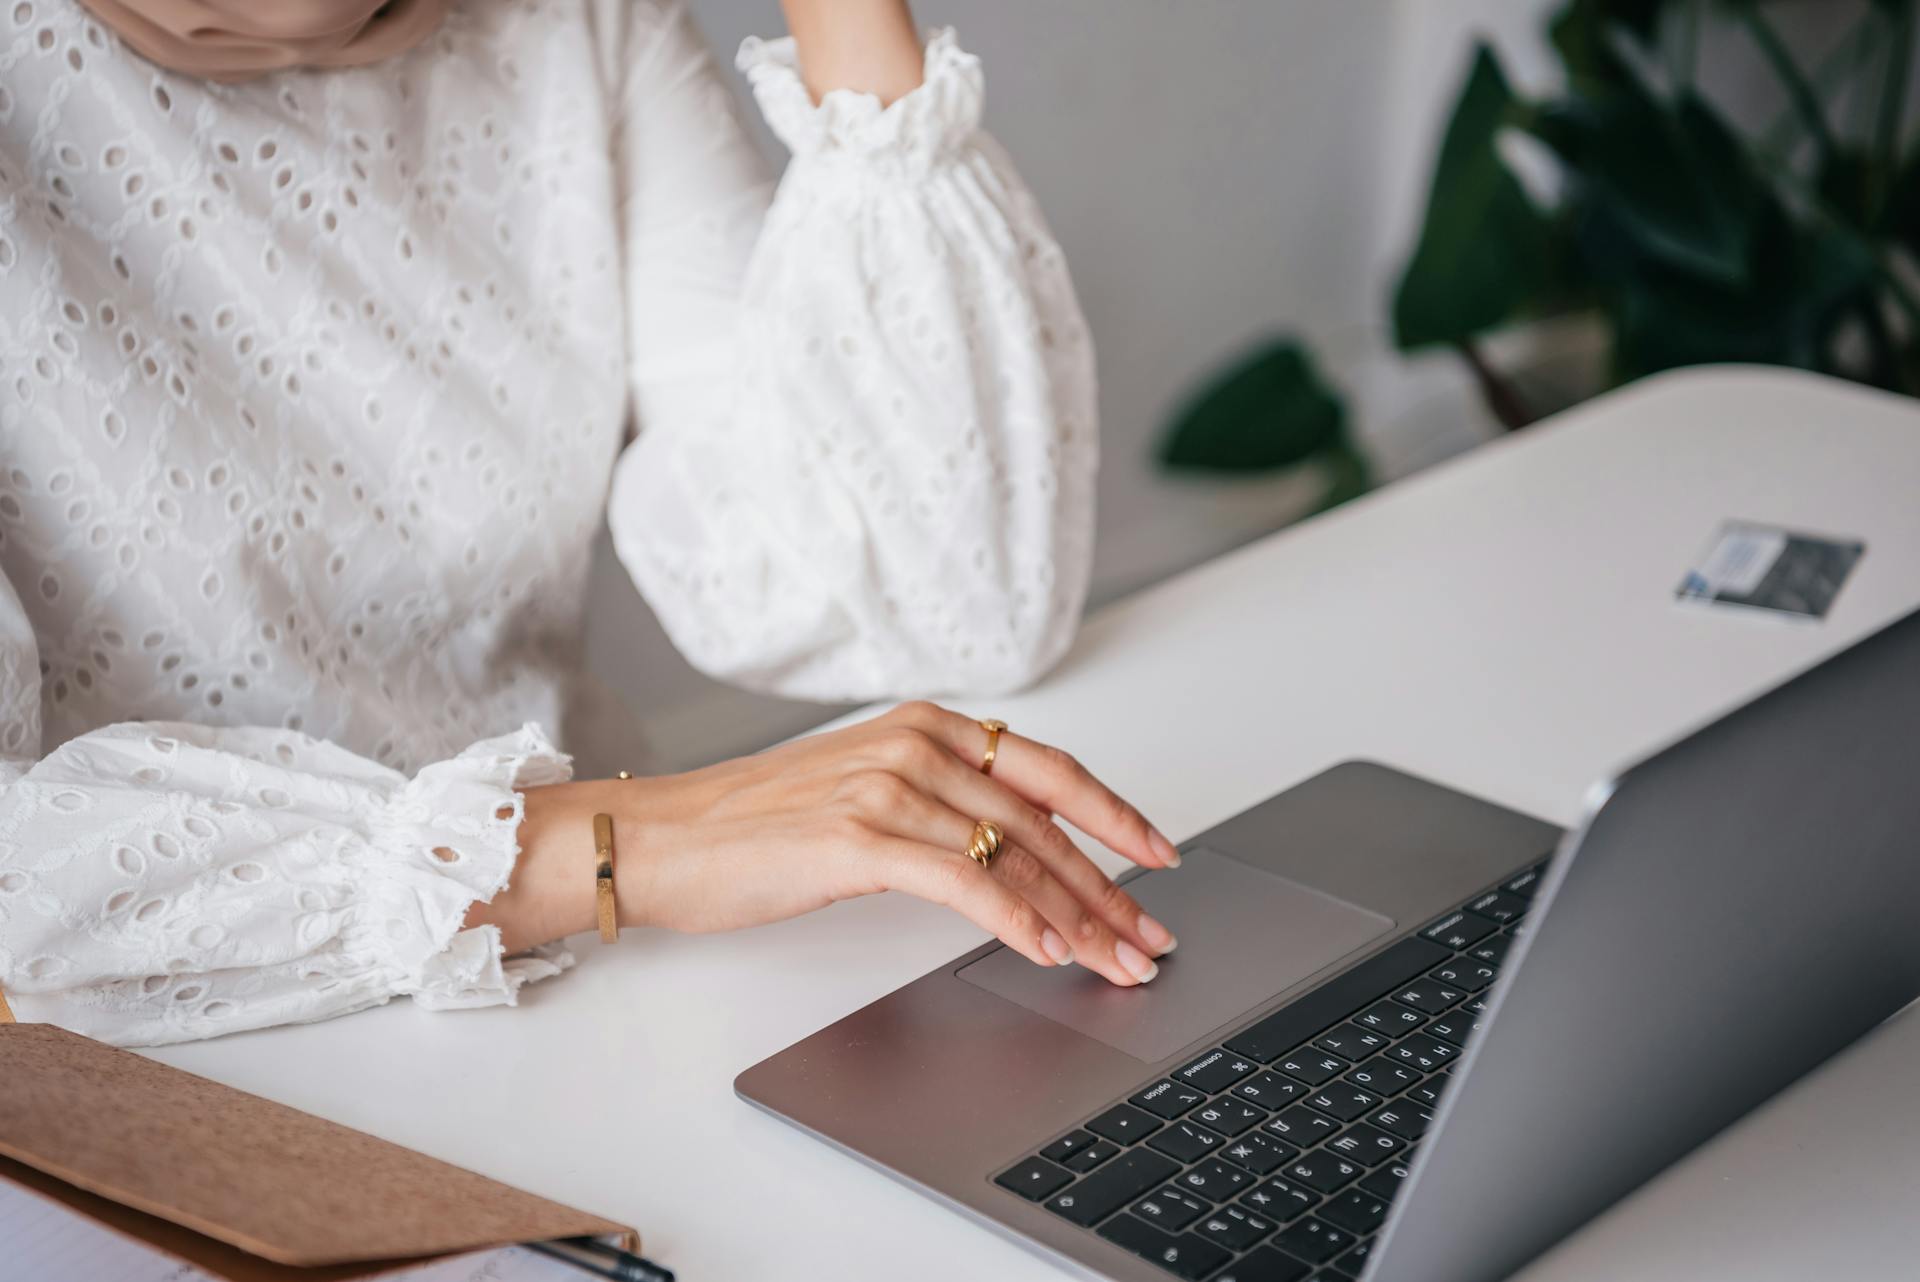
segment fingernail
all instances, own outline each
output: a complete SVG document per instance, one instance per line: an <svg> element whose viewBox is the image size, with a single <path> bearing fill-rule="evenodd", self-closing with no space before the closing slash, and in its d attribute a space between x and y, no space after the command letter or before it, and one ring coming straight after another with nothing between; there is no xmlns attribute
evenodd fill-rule
<svg viewBox="0 0 1920 1282"><path fill-rule="evenodd" d="M1043 932L1041 940L1043 951L1058 965L1064 966L1073 963L1073 955L1064 938L1053 929L1049 928Z"/></svg>
<svg viewBox="0 0 1920 1282"><path fill-rule="evenodd" d="M1149 844L1167 867L1180 867L1181 857L1176 847L1161 833L1155 828L1149 827Z"/></svg>
<svg viewBox="0 0 1920 1282"><path fill-rule="evenodd" d="M1130 943L1124 940L1116 941L1115 955L1122 967L1135 977L1137 981L1144 984L1152 980L1158 973L1158 965Z"/></svg>
<svg viewBox="0 0 1920 1282"><path fill-rule="evenodd" d="M1143 912L1138 919L1138 929L1143 939L1160 955L1170 952L1177 946L1177 939L1164 925L1151 916Z"/></svg>

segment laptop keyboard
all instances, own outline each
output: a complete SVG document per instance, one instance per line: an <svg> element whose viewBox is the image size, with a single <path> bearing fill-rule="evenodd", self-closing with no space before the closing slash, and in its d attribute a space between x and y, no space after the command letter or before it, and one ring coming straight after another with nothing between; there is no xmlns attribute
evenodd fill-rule
<svg viewBox="0 0 1920 1282"><path fill-rule="evenodd" d="M1462 1050L1484 1016L1484 996L1519 931L1545 865L1543 861L1476 896L1431 924L1260 1020L1055 1139L994 1178L1000 1186L1190 1282L1347 1282L1358 1277Z"/></svg>

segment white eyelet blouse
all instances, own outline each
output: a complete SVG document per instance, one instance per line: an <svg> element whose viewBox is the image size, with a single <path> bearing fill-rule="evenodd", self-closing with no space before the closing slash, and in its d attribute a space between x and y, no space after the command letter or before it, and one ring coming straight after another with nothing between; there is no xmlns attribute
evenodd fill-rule
<svg viewBox="0 0 1920 1282"><path fill-rule="evenodd" d="M1089 566L1095 434L1092 352L1061 255L1010 163L980 130L981 73L945 32L928 43L924 85L892 106L842 91L813 106L786 42L747 42L738 61L794 160L774 192L682 7L648 0L463 0L429 42L385 64L219 85L162 72L129 52L70 0L0 4L0 985L20 1011L120 1043L158 1043L339 1014L405 994L436 1008L511 1003L521 983L564 966L563 953L504 959L495 929L461 930L466 908L507 884L525 787L567 778L570 762L547 739L577 660L588 547L604 511L623 562L688 658L725 679L800 696L856 698L1019 686L1061 655L1081 605Z"/></svg>

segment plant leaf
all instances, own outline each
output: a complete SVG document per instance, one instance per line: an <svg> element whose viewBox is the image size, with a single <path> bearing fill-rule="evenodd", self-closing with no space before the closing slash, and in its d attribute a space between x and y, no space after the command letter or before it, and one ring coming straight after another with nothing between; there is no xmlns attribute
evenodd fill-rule
<svg viewBox="0 0 1920 1282"><path fill-rule="evenodd" d="M1371 471L1365 458L1348 442L1344 440L1320 456L1320 461L1328 476L1328 487L1312 514L1328 511L1364 494L1371 488Z"/></svg>
<svg viewBox="0 0 1920 1282"><path fill-rule="evenodd" d="M1875 222L1874 202L1876 179L1872 162L1863 147L1842 145L1825 158L1817 177L1816 187L1820 196L1834 211L1863 232L1873 230Z"/></svg>
<svg viewBox="0 0 1920 1282"><path fill-rule="evenodd" d="M1527 128L1556 151L1581 182L1588 199L1607 207L1608 215L1640 252L1680 270L1732 286L1744 281L1758 222L1771 197L1739 140L1712 107L1692 91L1683 91L1671 108L1656 100L1638 79L1600 97L1576 97L1547 106L1529 117Z"/></svg>
<svg viewBox="0 0 1920 1282"><path fill-rule="evenodd" d="M1671 270L1650 269L1625 277L1615 298L1616 374L1625 380L1684 365L1724 362L1759 362L1838 372L1831 350L1834 331L1851 309L1873 303L1878 267L1857 239L1826 228L1806 230L1795 227L1781 210L1770 214L1758 253L1766 266L1748 285L1733 287Z"/></svg>
<svg viewBox="0 0 1920 1282"><path fill-rule="evenodd" d="M1548 223L1497 153L1496 138L1520 106L1490 48L1481 43L1443 141L1419 244L1399 283L1394 303L1395 338L1401 350L1465 340L1511 318L1540 291L1553 269Z"/></svg>
<svg viewBox="0 0 1920 1282"><path fill-rule="evenodd" d="M1895 177L1885 224L1888 233L1915 254L1920 256L1920 147L1916 147L1907 159L1899 174Z"/></svg>
<svg viewBox="0 0 1920 1282"><path fill-rule="evenodd" d="M1295 339L1282 339L1266 344L1232 363L1198 390L1176 416L1160 449L1161 461L1174 468L1242 473L1267 471L1292 466L1344 442L1346 413L1343 401L1320 376L1308 351Z"/></svg>
<svg viewBox="0 0 1920 1282"><path fill-rule="evenodd" d="M1821 224L1798 232L1787 269L1766 291L1763 305L1776 316L1787 363L1831 373L1842 373L1832 350L1833 331L1851 309L1862 304L1874 305L1879 271L1871 250L1858 238Z"/></svg>
<svg viewBox="0 0 1920 1282"><path fill-rule="evenodd" d="M1673 0L1572 0L1548 25L1549 36L1576 86L1612 85L1630 74L1611 45L1611 31L1617 28L1631 33L1643 44L1651 44L1658 31L1660 18Z"/></svg>

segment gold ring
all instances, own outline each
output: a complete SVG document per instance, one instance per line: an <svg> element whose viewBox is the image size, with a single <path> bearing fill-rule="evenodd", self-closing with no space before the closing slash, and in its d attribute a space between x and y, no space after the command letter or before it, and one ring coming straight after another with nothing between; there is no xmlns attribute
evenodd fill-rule
<svg viewBox="0 0 1920 1282"><path fill-rule="evenodd" d="M990 774L996 757L1000 735L1008 728L1005 722L997 719L983 719L977 722L988 735L987 743L980 769L983 774Z"/></svg>
<svg viewBox="0 0 1920 1282"><path fill-rule="evenodd" d="M999 825L984 819L977 822L974 828L971 841L964 853L984 868L988 868L1001 847L1003 836Z"/></svg>

